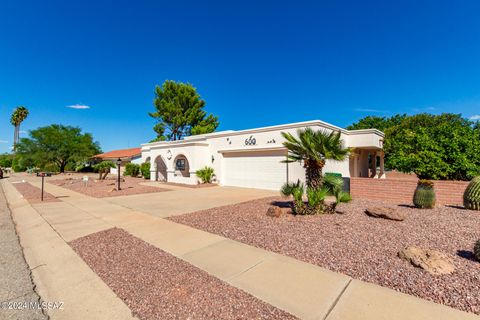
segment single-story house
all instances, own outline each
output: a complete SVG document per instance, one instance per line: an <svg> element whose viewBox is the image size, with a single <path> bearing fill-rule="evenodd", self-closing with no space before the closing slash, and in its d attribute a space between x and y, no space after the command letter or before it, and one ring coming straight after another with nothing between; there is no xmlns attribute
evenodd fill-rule
<svg viewBox="0 0 480 320"><path fill-rule="evenodd" d="M309 127L315 130L339 131L346 146L351 147L353 151L347 160L341 162L329 160L325 164L324 172L340 173L344 178L359 177L384 178L384 156L382 148L384 134L376 129L360 130L348 130L317 120L295 123L236 131L224 131L186 137L182 140L176 141L162 141L142 144L141 151L142 162L151 162L151 180L164 181L188 184L195 184L199 182L195 174L196 170L208 166L214 168L216 180L220 185L277 190L287 181L305 180L304 167L299 163L284 163L288 151L283 145L283 138L280 132L289 132L295 135L298 129Z"/></svg>
<svg viewBox="0 0 480 320"><path fill-rule="evenodd" d="M121 159L121 171L122 173L125 167L125 164L129 163L142 164L142 148L130 148L128 149L123 149L115 150L96 155L92 157L95 161L111 161L116 164L118 159ZM118 169L112 168L110 171L111 174L116 174Z"/></svg>

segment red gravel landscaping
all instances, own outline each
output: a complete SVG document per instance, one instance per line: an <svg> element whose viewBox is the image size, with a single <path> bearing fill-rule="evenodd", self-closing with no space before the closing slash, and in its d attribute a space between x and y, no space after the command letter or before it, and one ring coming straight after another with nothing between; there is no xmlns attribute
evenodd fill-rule
<svg viewBox="0 0 480 320"><path fill-rule="evenodd" d="M255 246L286 255L348 275L354 278L374 283L462 310L480 314L480 262L474 261L472 251L474 242L480 238L480 213L452 207L441 207L431 210L423 210L402 206L395 206L399 210L404 211L407 217L404 221L394 221L369 217L364 212L365 208L377 205L389 205L378 201L355 200L339 207L344 214L308 216L295 216L287 214L277 218L268 217L265 213L273 201L286 201L281 198L266 198L229 206L220 207L169 218L171 220ZM397 257L397 252L409 245L413 245L441 251L449 255L453 260L457 270L451 275L433 276Z"/></svg>
<svg viewBox="0 0 480 320"><path fill-rule="evenodd" d="M123 177L124 181L121 182L121 191L116 191L117 180L113 178L105 180L98 180L90 178L87 184L80 178L71 178L54 180L50 180L47 182L77 192L93 197L99 198L149 193L169 191L169 189L143 185L141 183L145 182L145 180L141 178Z"/></svg>
<svg viewBox="0 0 480 320"><path fill-rule="evenodd" d="M25 199L31 203L37 203L42 202L41 199L41 189L34 186L27 182L12 182L12 185L21 193L24 198ZM61 201L58 199L54 196L46 192L44 192L44 198L43 202L56 202Z"/></svg>
<svg viewBox="0 0 480 320"><path fill-rule="evenodd" d="M132 310L133 314L141 319L295 319L291 315L272 306L236 288L231 286L182 260L175 257L131 235L122 229L112 228L74 240L69 244L83 259L126 304Z"/></svg>

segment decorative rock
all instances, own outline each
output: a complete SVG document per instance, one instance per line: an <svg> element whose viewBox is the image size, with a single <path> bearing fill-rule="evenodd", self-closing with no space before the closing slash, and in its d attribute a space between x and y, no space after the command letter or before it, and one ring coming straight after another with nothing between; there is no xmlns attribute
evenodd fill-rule
<svg viewBox="0 0 480 320"><path fill-rule="evenodd" d="M365 211L366 214L373 217L379 218L390 219L388 220L402 221L405 219L405 215L397 210L393 208L389 207L374 207L370 208L367 208Z"/></svg>
<svg viewBox="0 0 480 320"><path fill-rule="evenodd" d="M408 261L413 265L421 268L434 275L450 274L456 270L450 258L446 255L438 251L428 249L424 249L414 246L409 246L398 253L399 257Z"/></svg>
<svg viewBox="0 0 480 320"><path fill-rule="evenodd" d="M277 217L277 218L281 216L283 212L282 208L275 206L270 206L267 210L267 211L266 215L272 217Z"/></svg>

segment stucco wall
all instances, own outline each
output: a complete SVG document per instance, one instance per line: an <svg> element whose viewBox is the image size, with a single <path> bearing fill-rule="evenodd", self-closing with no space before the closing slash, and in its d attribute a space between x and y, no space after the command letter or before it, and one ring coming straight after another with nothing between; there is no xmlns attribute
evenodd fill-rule
<svg viewBox="0 0 480 320"><path fill-rule="evenodd" d="M142 162L150 158L152 173L156 171L155 160L158 156L163 158L167 166L168 180L173 182L196 183L195 171L206 166L213 167L218 181L222 185L225 175L225 155L240 152L250 152L252 155L261 148L262 152L285 150L282 144L284 140L281 133L288 132L296 135L298 128L310 127L315 130L323 129L328 131L337 130L341 132L341 137L344 141L346 146L353 147L360 146L377 147L381 145L382 136L376 133L360 131L352 136L348 131L317 121L304 124L296 124L232 132L222 132L199 136L187 137L179 142L160 142L142 146ZM185 155L189 162L191 178L187 179L176 177L174 170L174 158L180 154ZM341 162L328 160L323 172L336 172L345 177L350 177L349 158ZM290 163L288 169L288 180L293 181L299 179L304 182L304 169L300 163ZM153 180L155 178L155 174L151 174Z"/></svg>

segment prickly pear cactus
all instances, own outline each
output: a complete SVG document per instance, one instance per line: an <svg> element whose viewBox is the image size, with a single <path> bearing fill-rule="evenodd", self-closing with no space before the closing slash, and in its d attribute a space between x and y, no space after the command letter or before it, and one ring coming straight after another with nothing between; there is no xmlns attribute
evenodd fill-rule
<svg viewBox="0 0 480 320"><path fill-rule="evenodd" d="M464 193L463 200L464 198L464 206L466 209L475 210L480 210L480 176L478 176L471 180L471 181L466 189Z"/></svg>
<svg viewBox="0 0 480 320"><path fill-rule="evenodd" d="M436 199L436 195L433 186L433 182L426 180L419 180L418 184L414 194L413 201L414 205L418 208L425 209L430 209L435 207Z"/></svg>

